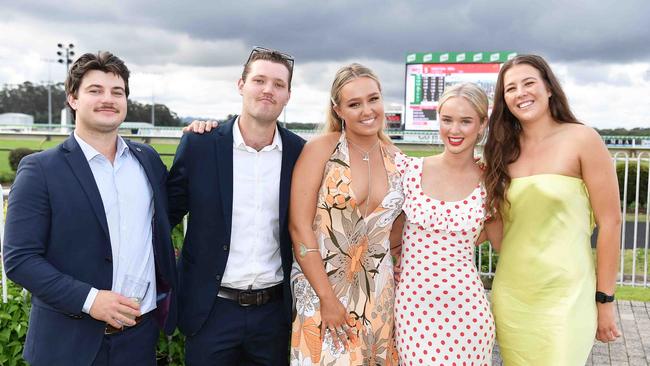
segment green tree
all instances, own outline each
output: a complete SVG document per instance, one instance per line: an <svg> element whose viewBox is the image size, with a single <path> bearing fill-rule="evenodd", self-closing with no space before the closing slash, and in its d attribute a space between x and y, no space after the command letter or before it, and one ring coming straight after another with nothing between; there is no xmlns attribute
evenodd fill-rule
<svg viewBox="0 0 650 366"><path fill-rule="evenodd" d="M48 86L34 83L27 81L17 85L10 85L6 84L0 91L0 113L22 113L34 116L35 123L48 123ZM133 122L151 122L151 105L128 100L126 121ZM64 107L66 98L63 82L51 85L52 103L52 120L54 124L60 122L61 111ZM169 109L166 105L160 104L155 104L155 122L156 126L181 126L180 119L177 114Z"/></svg>
<svg viewBox="0 0 650 366"><path fill-rule="evenodd" d="M48 123L48 85L33 84L32 82L27 81L17 85L5 85L0 91L0 113L22 113L34 116L35 123ZM60 121L61 111L65 104L65 93L63 83L51 84L52 104L52 120L55 124Z"/></svg>
<svg viewBox="0 0 650 366"><path fill-rule="evenodd" d="M602 135L614 135L623 136L621 135L628 136L650 136L650 128L641 128L637 127L629 130L624 128L606 129L595 129Z"/></svg>
<svg viewBox="0 0 650 366"><path fill-rule="evenodd" d="M151 122L151 104L144 104L136 101L128 100L128 112L125 120L128 122ZM155 104L155 126L181 126L181 120L176 113L172 111L164 104Z"/></svg>

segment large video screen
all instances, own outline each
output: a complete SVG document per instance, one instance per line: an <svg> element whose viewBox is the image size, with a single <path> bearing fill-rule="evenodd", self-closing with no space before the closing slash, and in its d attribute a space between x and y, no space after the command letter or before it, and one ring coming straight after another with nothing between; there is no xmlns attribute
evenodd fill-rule
<svg viewBox="0 0 650 366"><path fill-rule="evenodd" d="M463 82L474 82L483 88L488 95L491 109L497 77L501 64L517 54L513 52L460 52L456 53L416 53L407 55L405 90L405 111L404 116L405 130L422 130L435 131L439 130L437 115L438 101L446 87Z"/></svg>

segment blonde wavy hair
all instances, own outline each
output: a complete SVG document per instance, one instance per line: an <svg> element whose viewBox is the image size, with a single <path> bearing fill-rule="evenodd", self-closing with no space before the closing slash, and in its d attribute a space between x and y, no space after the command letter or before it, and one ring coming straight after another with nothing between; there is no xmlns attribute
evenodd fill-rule
<svg viewBox="0 0 650 366"><path fill-rule="evenodd" d="M343 123L333 108L340 104L340 92L343 87L350 82L356 79L364 77L370 78L376 82L381 94L381 84L375 73L369 68L357 63L353 63L342 67L336 73L330 92L330 99L323 132L341 132L343 127ZM384 133L383 128L378 131L378 136L383 142L392 144L391 139ZM385 123L385 116L381 116L382 120L382 127Z"/></svg>

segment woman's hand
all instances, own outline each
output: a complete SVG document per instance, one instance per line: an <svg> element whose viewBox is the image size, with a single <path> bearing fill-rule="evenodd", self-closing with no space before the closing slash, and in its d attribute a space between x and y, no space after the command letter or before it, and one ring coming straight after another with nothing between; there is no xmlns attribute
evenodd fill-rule
<svg viewBox="0 0 650 366"><path fill-rule="evenodd" d="M342 346L345 350L349 350L348 339L353 340L355 336L348 322L348 315L347 311L341 302L335 297L320 299L321 325L321 339L324 339L326 332L329 332L332 338L334 346L338 348Z"/></svg>
<svg viewBox="0 0 650 366"><path fill-rule="evenodd" d="M612 302L608 303L597 303L598 315L598 326L597 330L596 339L602 342L606 343L611 341L615 341L621 334L616 324L615 317L615 304Z"/></svg>

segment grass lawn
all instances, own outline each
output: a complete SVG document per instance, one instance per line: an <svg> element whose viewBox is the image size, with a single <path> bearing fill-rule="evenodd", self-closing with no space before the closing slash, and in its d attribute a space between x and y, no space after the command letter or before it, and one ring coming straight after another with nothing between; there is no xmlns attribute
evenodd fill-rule
<svg viewBox="0 0 650 366"><path fill-rule="evenodd" d="M635 287L627 286L617 286L616 293L616 299L621 300L628 300L635 301L650 302L650 288Z"/></svg>
<svg viewBox="0 0 650 366"><path fill-rule="evenodd" d="M56 146L61 143L64 139L54 139L50 141L27 139L0 139L0 149L14 149L19 147L23 147L35 150L44 150ZM153 144L152 147L162 154L174 154L177 147L177 143L171 143L169 144ZM0 151L0 172L7 172L11 171L8 159L9 151ZM173 161L173 156L163 156L162 159L169 169Z"/></svg>
<svg viewBox="0 0 650 366"><path fill-rule="evenodd" d="M647 265L648 271L648 282L650 282L650 250L647 251L647 257L646 255L646 251L642 249L637 249L636 257L632 249L626 249L624 252L624 256L623 267L625 275L632 275L632 269L634 263L635 265L635 269L634 273L638 276L636 282L639 283L639 279L644 273L644 260ZM594 261L596 261L596 251L597 250L593 249ZM620 257L618 261L620 267Z"/></svg>

